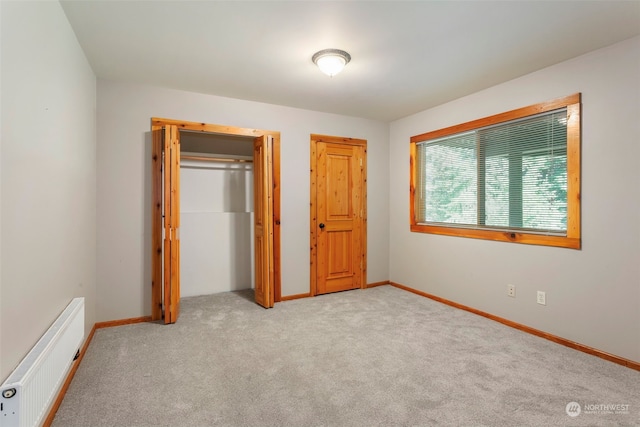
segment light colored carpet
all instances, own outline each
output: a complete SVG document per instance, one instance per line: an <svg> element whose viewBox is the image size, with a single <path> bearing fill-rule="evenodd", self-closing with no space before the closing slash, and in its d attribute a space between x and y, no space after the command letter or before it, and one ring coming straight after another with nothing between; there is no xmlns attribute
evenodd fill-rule
<svg viewBox="0 0 640 427"><path fill-rule="evenodd" d="M279 303L270 311L253 304L251 290L182 299L182 314L175 326L146 323L97 330L53 423L54 427L87 426L401 426L463 425L467 426L640 425L640 373L390 286L365 289ZM566 405L572 401L581 405L582 413L575 417L567 416ZM619 404L617 413L599 405Z"/></svg>

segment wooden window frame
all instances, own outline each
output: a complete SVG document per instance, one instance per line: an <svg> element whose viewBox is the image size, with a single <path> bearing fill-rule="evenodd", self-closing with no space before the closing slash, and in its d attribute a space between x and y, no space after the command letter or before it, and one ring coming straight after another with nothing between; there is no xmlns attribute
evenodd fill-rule
<svg viewBox="0 0 640 427"><path fill-rule="evenodd" d="M410 231L415 232L509 242L577 249L581 249L581 93L525 107L464 123L410 137ZM466 225L453 227L447 226L418 223L416 219L416 188L417 178L416 145L421 142L477 129L566 107L567 111L567 227L566 236L550 235L523 231L501 230L489 230Z"/></svg>

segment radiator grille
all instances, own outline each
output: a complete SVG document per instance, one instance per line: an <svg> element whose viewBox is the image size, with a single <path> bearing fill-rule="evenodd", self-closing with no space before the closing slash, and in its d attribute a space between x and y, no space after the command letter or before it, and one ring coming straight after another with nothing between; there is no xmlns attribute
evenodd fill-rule
<svg viewBox="0 0 640 427"><path fill-rule="evenodd" d="M64 380L84 338L84 298L75 298L71 302L2 385L2 394L0 398L0 427L35 427L41 424L58 391Z"/></svg>

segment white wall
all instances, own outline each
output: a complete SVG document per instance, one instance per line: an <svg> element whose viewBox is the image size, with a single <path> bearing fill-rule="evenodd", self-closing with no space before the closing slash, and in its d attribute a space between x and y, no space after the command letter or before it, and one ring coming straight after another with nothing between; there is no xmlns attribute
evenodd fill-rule
<svg viewBox="0 0 640 427"><path fill-rule="evenodd" d="M390 137L390 280L635 361L640 361L640 166L640 38L631 39L391 123ZM582 251L414 233L409 232L409 197L408 192L409 138L414 135L571 94L578 92L583 94L582 135ZM547 306L536 305L536 290L547 291ZM516 299L505 296L508 282L517 286Z"/></svg>
<svg viewBox="0 0 640 427"><path fill-rule="evenodd" d="M180 181L180 240L181 262L180 268L181 280L180 285L182 297L211 294L253 288L254 255L253 250L253 167L251 163L236 163L184 160L181 162Z"/></svg>
<svg viewBox="0 0 640 427"><path fill-rule="evenodd" d="M96 130L95 119L96 85L95 77L58 2L4 2L0 3L2 43L2 85L1 228L1 278L0 327L2 338L0 380L5 379L71 300L78 296L85 296L87 334L95 322L96 264Z"/></svg>
<svg viewBox="0 0 640 427"><path fill-rule="evenodd" d="M282 296L309 292L309 161L310 134L314 133L368 139L368 282L388 280L388 188L388 125L381 122L208 95L102 80L98 80L98 316L99 321L141 316L150 314L150 230L150 117L160 117L249 128L268 129L281 132L282 236Z"/></svg>

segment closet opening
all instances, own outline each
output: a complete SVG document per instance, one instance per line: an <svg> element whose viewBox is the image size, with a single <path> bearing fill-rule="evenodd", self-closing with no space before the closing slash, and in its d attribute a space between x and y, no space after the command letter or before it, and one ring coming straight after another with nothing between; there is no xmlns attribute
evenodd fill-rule
<svg viewBox="0 0 640 427"><path fill-rule="evenodd" d="M180 208L181 212L180 253L180 275L181 297L204 295L255 288L254 271L253 194L253 138L249 137L198 133L185 131L180 133Z"/></svg>
<svg viewBox="0 0 640 427"><path fill-rule="evenodd" d="M279 132L152 118L152 319L173 323L179 318L180 297L211 294L244 289L253 289L256 303L268 309L280 300L280 189Z"/></svg>

